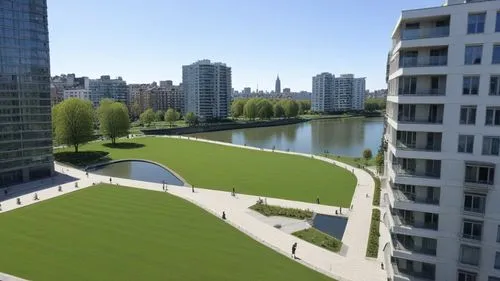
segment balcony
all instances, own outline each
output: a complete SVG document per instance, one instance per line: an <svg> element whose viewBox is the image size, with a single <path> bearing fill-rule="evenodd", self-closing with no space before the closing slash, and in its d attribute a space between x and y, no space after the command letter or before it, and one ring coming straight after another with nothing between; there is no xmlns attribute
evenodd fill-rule
<svg viewBox="0 0 500 281"><path fill-rule="evenodd" d="M425 124L443 124L444 104L398 104L398 114L397 118L398 122L404 123Z"/></svg>
<svg viewBox="0 0 500 281"><path fill-rule="evenodd" d="M401 150L424 151L428 151L439 152L441 151L442 133L415 132L407 131L397 131L396 136L396 148Z"/></svg>
<svg viewBox="0 0 500 281"><path fill-rule="evenodd" d="M435 205L439 205L440 200L439 197L440 196L439 187L434 187L416 186L396 184L395 185L392 190L393 192L394 201L405 202L423 204ZM406 189L411 191L404 191L400 189Z"/></svg>
<svg viewBox="0 0 500 281"><path fill-rule="evenodd" d="M394 226L407 226L417 228L432 230L438 230L438 215L436 214L404 210L396 210L396 214L393 215Z"/></svg>
<svg viewBox="0 0 500 281"><path fill-rule="evenodd" d="M428 281L435 280L435 265L433 264L426 263L398 258L394 258L395 262L392 264L395 280Z"/></svg>
<svg viewBox="0 0 500 281"><path fill-rule="evenodd" d="M490 163L486 163L466 162L465 174L464 183L465 187L477 188L482 189L488 189L494 185L495 164Z"/></svg>
<svg viewBox="0 0 500 281"><path fill-rule="evenodd" d="M441 55L437 56L404 56L400 57L399 62L399 68L421 67L438 66L446 66L447 64L447 55Z"/></svg>
<svg viewBox="0 0 500 281"><path fill-rule="evenodd" d="M439 179L441 170L441 161L439 160L418 159L408 158L392 158L396 161L393 162L392 168L396 176L415 177L423 177L434 178Z"/></svg>
<svg viewBox="0 0 500 281"><path fill-rule="evenodd" d="M412 252L412 254L421 254L425 255L436 256L437 243L436 239L432 239L419 237L397 234L392 239L393 245L396 250L408 252Z"/></svg>
<svg viewBox="0 0 500 281"><path fill-rule="evenodd" d="M405 29L401 30L401 35L400 39L403 40L413 40L418 39L435 38L448 37L450 28L449 25L448 26L432 27L423 27L416 29Z"/></svg>

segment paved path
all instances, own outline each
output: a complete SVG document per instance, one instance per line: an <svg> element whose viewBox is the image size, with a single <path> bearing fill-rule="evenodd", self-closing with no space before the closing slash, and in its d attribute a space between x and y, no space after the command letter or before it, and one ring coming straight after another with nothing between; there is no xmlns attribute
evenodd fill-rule
<svg viewBox="0 0 500 281"><path fill-rule="evenodd" d="M297 256L300 258L299 262L340 281L380 281L387 280L387 273L379 267L384 256L379 255L379 261L365 258L366 248L372 209L371 198L374 187L374 183L370 175L364 171L347 165L328 158L291 152L289 154L311 157L337 165L354 172L359 181L352 200L353 207L351 211L343 209L343 214L350 217L342 240L347 250L342 256L296 238L258 219L247 208L257 202L259 196L245 195L238 194L235 198L228 192L196 188L194 194L190 187L168 186L168 193L185 199L220 217L224 210L227 216L227 222L256 240L289 257L292 243L298 242ZM87 177L85 172L58 164L55 169L80 180L63 185L60 193L57 186L36 192L39 199L44 200L77 190L74 182L78 182L78 189L87 187L100 182L109 183L109 177L91 174ZM271 198L266 198L268 204L294 208L309 209L315 212L325 214L334 214L338 207L322 205ZM162 192L162 184L137 181L126 179L113 178L112 183L132 187ZM15 198L1 202L2 212L4 212L38 202L33 200L34 193L21 196L22 205L17 205ZM197 141L216 143L218 142L197 139ZM218 143L230 146L241 146L225 143ZM246 147L244 148L262 150L257 148ZM275 153L289 153L287 152L275 151Z"/></svg>

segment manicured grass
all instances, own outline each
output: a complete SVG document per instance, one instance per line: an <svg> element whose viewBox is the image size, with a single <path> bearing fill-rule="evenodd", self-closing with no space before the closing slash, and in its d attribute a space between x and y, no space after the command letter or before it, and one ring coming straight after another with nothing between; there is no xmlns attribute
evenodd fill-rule
<svg viewBox="0 0 500 281"><path fill-rule="evenodd" d="M377 258L378 254L379 246L379 239L380 235L379 231L380 219L380 210L374 208L372 212L372 216L370 225L370 229L367 248L366 257L368 257Z"/></svg>
<svg viewBox="0 0 500 281"><path fill-rule="evenodd" d="M266 216L281 216L300 219L309 219L313 217L313 212L309 210L304 210L292 208L283 208L278 206L274 206L265 204L255 204L250 207L250 209L254 210Z"/></svg>
<svg viewBox="0 0 500 281"><path fill-rule="evenodd" d="M327 157L337 161L345 163L354 167L368 166L372 166L375 165L375 159L373 158L367 162L366 163L364 159L360 158L346 156L328 155L327 156Z"/></svg>
<svg viewBox="0 0 500 281"><path fill-rule="evenodd" d="M105 185L99 185L0 215L1 239L0 271L32 280L176 280L270 280L329 280L328 278L303 266L255 241L218 218L189 203L165 193Z"/></svg>
<svg viewBox="0 0 500 281"><path fill-rule="evenodd" d="M349 207L356 184L356 177L346 170L331 164L310 158L279 153L265 152L187 140L157 137L147 137L127 140L136 144L134 146L119 148L106 146L101 143L92 143L81 147L79 151L102 151L109 152L110 159L119 159L134 158L151 160L165 165L172 169L185 179L191 184L199 187L230 191L235 188L237 193L258 195L265 197L274 197L307 202L315 202L317 197L325 204Z"/></svg>
<svg viewBox="0 0 500 281"><path fill-rule="evenodd" d="M342 246L342 242L333 237L314 228L310 228L293 233L293 235L301 239L321 247L334 252L339 252Z"/></svg>

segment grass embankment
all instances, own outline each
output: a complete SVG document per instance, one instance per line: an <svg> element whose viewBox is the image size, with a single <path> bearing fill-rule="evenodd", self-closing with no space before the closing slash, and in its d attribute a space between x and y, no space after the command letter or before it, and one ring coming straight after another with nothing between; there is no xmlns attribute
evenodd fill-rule
<svg viewBox="0 0 500 281"><path fill-rule="evenodd" d="M379 239L380 235L379 231L380 219L380 210L374 208L372 211L372 216L370 225L370 229L367 248L366 256L369 257L377 258L378 254L379 246Z"/></svg>
<svg viewBox="0 0 500 281"><path fill-rule="evenodd" d="M333 237L314 228L310 228L293 233L293 235L301 239L321 247L334 252L339 252L342 246L342 242Z"/></svg>
<svg viewBox="0 0 500 281"><path fill-rule="evenodd" d="M373 158L367 161L367 162L363 159L354 157L344 156L331 155L327 155L328 158L350 165L354 167L358 167L359 168L363 166L374 166L375 164L375 159Z"/></svg>
<svg viewBox="0 0 500 281"><path fill-rule="evenodd" d="M0 271L32 280L181 280L270 280L331 280L324 276L294 262L290 259L273 251L243 234L220 219L187 202L165 193L105 185L89 188L0 215L1 239Z"/></svg>
<svg viewBox="0 0 500 281"><path fill-rule="evenodd" d="M313 217L313 212L309 210L304 210L293 208L283 208L278 206L274 206L265 204L256 204L249 207L249 208L258 212L265 216L281 216L300 219L309 219Z"/></svg>
<svg viewBox="0 0 500 281"><path fill-rule="evenodd" d="M191 184L200 187L221 190L230 192L234 187L237 193L257 195L267 197L273 197L306 202L314 202L318 196L323 204L345 207L349 207L356 184L356 177L346 170L331 164L306 157L259 151L239 148L188 140L157 137L147 137L129 140L131 143L122 143L115 147L100 143L93 143L82 146L80 151L103 151L109 153L108 157L113 160L134 158L151 160L165 165L172 169Z"/></svg>

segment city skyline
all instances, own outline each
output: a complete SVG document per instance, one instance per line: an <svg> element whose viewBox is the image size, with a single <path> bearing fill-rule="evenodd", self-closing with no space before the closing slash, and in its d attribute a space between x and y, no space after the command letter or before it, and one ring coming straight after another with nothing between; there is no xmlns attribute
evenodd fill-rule
<svg viewBox="0 0 500 281"><path fill-rule="evenodd" d="M311 91L311 76L326 71L337 73L354 73L358 76L367 77L367 89L385 89L384 71L391 30L400 10L406 9L440 5L440 0L428 0L420 2L390 0L382 8L379 3L364 1L356 4L319 1L312 5L296 2L275 1L271 3L258 1L238 3L222 0L209 4L199 1L187 3L179 2L148 1L149 5L132 1L124 1L118 6L113 3L90 0L79 6L82 14L89 14L89 17L75 17L67 11L75 4L62 1L48 0L51 50L52 75L63 73L78 73L91 77L97 77L108 72L112 77L121 76L129 83L144 83L168 79L178 83L182 80L181 66L202 59L225 62L233 67L233 86L236 90L259 85L259 89L274 89L274 79L279 72L283 84L295 91ZM362 21L351 21L351 29L346 29L344 22L350 20L355 13ZM174 22L183 22L186 16L193 20L181 27ZM222 13L228 16L214 19L208 15ZM167 10L175 12L166 17L161 15ZM365 44L370 44L370 52L366 52ZM323 34L336 34L326 38ZM359 45L361 35L365 41ZM281 11L275 16L275 10ZM365 31L370 25L370 32Z"/></svg>

